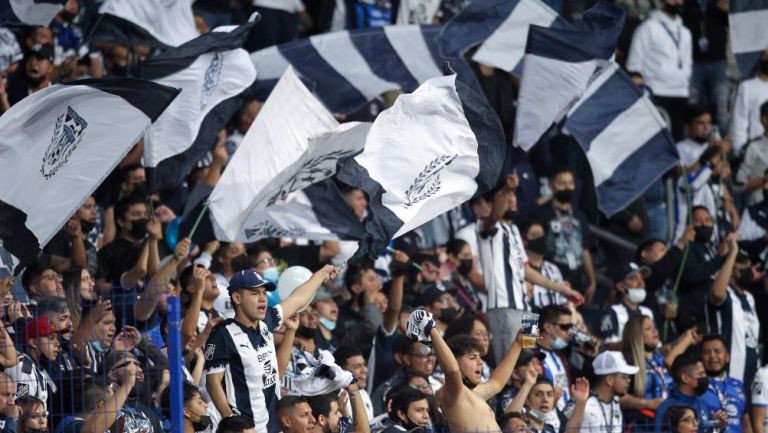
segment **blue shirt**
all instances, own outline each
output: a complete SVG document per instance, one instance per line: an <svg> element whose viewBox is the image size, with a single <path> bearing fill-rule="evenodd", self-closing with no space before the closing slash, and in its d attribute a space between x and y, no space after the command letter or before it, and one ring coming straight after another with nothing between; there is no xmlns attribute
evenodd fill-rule
<svg viewBox="0 0 768 433"><path fill-rule="evenodd" d="M742 433L742 418L746 409L746 399L743 390L744 386L741 380L730 377L724 379L710 378L709 390L715 393L720 403L720 407L728 414L729 420L729 424L728 433Z"/></svg>
<svg viewBox="0 0 768 433"><path fill-rule="evenodd" d="M646 380L645 385L646 391L645 398L649 400L655 398L666 397L673 385L673 380L664 364L664 356L659 352L654 352L650 359L646 358Z"/></svg>
<svg viewBox="0 0 768 433"><path fill-rule="evenodd" d="M699 427L699 433L704 433L705 422L712 419L711 414L720 410L720 403L715 393L711 390L709 390L701 396L695 397L688 396L682 393L679 389L675 387L671 391L669 396L656 411L655 426L655 432L660 433L670 430L668 427L663 425L664 416L667 410L673 406L688 406L695 409L699 417L700 422Z"/></svg>

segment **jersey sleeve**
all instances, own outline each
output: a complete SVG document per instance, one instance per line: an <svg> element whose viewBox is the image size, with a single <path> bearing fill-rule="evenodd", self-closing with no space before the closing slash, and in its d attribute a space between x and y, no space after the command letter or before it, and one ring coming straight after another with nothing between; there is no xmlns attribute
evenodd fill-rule
<svg viewBox="0 0 768 433"><path fill-rule="evenodd" d="M768 407L768 369L762 367L757 373L751 387L751 402L753 406Z"/></svg>
<svg viewBox="0 0 768 433"><path fill-rule="evenodd" d="M274 332L282 325L283 321L283 313L282 306L278 304L276 306L268 308L264 321L270 331L270 332Z"/></svg>
<svg viewBox="0 0 768 433"><path fill-rule="evenodd" d="M214 328L206 342L205 347L205 358L204 371L206 375L222 372L228 367L228 362L230 358L230 340L228 337L228 332L224 324L220 324Z"/></svg>
<svg viewBox="0 0 768 433"><path fill-rule="evenodd" d="M600 327L600 333L605 343L611 344L612 343L617 343L621 342L621 336L619 332L619 327L618 318L615 311L611 308L602 316Z"/></svg>

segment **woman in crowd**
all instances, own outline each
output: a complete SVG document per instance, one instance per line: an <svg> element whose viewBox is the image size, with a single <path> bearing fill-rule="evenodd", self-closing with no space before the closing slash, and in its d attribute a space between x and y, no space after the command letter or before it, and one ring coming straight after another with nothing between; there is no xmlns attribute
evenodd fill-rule
<svg viewBox="0 0 768 433"><path fill-rule="evenodd" d="M43 433L47 431L48 415L44 402L35 397L28 395L16 398L15 403L19 408L20 413L17 424L17 433Z"/></svg>
<svg viewBox="0 0 768 433"><path fill-rule="evenodd" d="M698 432L700 422L697 413L693 408L686 406L672 406L665 412L663 423L669 433L694 433Z"/></svg>
<svg viewBox="0 0 768 433"><path fill-rule="evenodd" d="M446 243L447 259L443 265L441 271L442 275L448 273L444 280L448 280L454 289L456 289L456 298L462 307L466 310L477 312L482 310L482 302L477 290L470 279L470 275L473 271L474 267L474 261L470 245L466 241L459 239L452 239Z"/></svg>
<svg viewBox="0 0 768 433"><path fill-rule="evenodd" d="M444 336L447 339L455 335L463 334L471 336L479 343L483 350L481 354L483 362L482 382L486 382L490 376L491 368L489 364L494 359L490 351L490 340L491 336L484 318L478 315L471 314L466 315L454 320L446 329Z"/></svg>
<svg viewBox="0 0 768 433"><path fill-rule="evenodd" d="M84 308L89 308L92 303L96 301L95 283L88 269L76 266L70 268L63 273L63 284L72 319L73 329L77 329L79 327Z"/></svg>

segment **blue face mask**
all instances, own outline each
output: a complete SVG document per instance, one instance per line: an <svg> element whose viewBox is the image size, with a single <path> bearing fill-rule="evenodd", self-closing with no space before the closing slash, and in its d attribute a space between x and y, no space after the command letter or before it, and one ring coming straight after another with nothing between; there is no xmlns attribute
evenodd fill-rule
<svg viewBox="0 0 768 433"><path fill-rule="evenodd" d="M319 323L329 331L333 331L336 327L336 322L326 318L322 317L319 318Z"/></svg>
<svg viewBox="0 0 768 433"><path fill-rule="evenodd" d="M277 267L268 267L270 268L266 268L263 272L263 279L274 284L278 283L279 276L279 272Z"/></svg>
<svg viewBox="0 0 768 433"><path fill-rule="evenodd" d="M559 337L557 337L552 343L552 347L556 350L560 350L564 349L569 345L568 341L563 339Z"/></svg>
<svg viewBox="0 0 768 433"><path fill-rule="evenodd" d="M92 342L93 347L99 352L104 352L107 350L105 349L104 349L100 341L96 340Z"/></svg>

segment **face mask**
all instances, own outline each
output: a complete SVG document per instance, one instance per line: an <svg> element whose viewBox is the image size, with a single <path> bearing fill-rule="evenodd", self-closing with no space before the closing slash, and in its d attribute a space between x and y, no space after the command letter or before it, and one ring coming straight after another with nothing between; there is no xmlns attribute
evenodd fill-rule
<svg viewBox="0 0 768 433"><path fill-rule="evenodd" d="M133 184L133 194L135 194L143 196L147 195L147 183L145 182L141 182Z"/></svg>
<svg viewBox="0 0 768 433"><path fill-rule="evenodd" d="M87 234L91 232L95 226L95 223L80 219L80 226L83 233L87 235Z"/></svg>
<svg viewBox="0 0 768 433"><path fill-rule="evenodd" d="M122 66L116 64L112 66L111 71L113 76L124 77L128 76L128 70L127 66Z"/></svg>
<svg viewBox="0 0 768 433"><path fill-rule="evenodd" d="M701 377L697 379L697 383L694 389L694 392L696 396L700 396L704 394L708 389L709 381L707 377Z"/></svg>
<svg viewBox="0 0 768 433"><path fill-rule="evenodd" d="M263 272L263 279L270 282L274 284L277 284L279 277L279 272L277 267L269 267L271 268L266 268Z"/></svg>
<svg viewBox="0 0 768 433"><path fill-rule="evenodd" d="M743 289L747 289L751 287L754 282L753 274L751 269L747 268L740 271L739 275L736 279L736 284L739 288Z"/></svg>
<svg viewBox="0 0 768 433"><path fill-rule="evenodd" d="M329 331L333 331L336 327L336 322L331 320L324 317L319 317L318 319L319 323Z"/></svg>
<svg viewBox="0 0 768 433"><path fill-rule="evenodd" d="M516 211L506 211L503 215L503 219L509 221L514 221L515 217L516 217L517 213Z"/></svg>
<svg viewBox="0 0 768 433"><path fill-rule="evenodd" d="M562 190L554 191L553 196L555 200L561 203L565 203L566 204L571 202L572 198L573 190L567 189Z"/></svg>
<svg viewBox="0 0 768 433"><path fill-rule="evenodd" d="M541 411L537 409L530 409L527 413L527 415L532 417L541 422L548 424L553 424L553 418L557 417L556 413L554 410L547 412Z"/></svg>
<svg viewBox="0 0 768 433"><path fill-rule="evenodd" d="M543 256L546 252L546 238L544 236L534 239L529 239L527 242L527 248L532 252Z"/></svg>
<svg viewBox="0 0 768 433"><path fill-rule="evenodd" d="M646 290L643 288L627 288L627 296L629 301L635 304L640 304L645 300L646 296Z"/></svg>
<svg viewBox="0 0 768 433"><path fill-rule="evenodd" d="M107 350L105 349L104 349L100 341L96 340L92 342L92 344L94 348L97 352L104 352Z"/></svg>
<svg viewBox="0 0 768 433"><path fill-rule="evenodd" d="M471 259L467 259L465 260L461 260L457 270L460 274L464 276L468 276L470 273L472 269L473 265L473 260Z"/></svg>
<svg viewBox="0 0 768 433"><path fill-rule="evenodd" d="M562 337L557 337L552 343L553 349L557 350L561 350L566 348L569 344L567 340L560 338Z"/></svg>
<svg viewBox="0 0 768 433"><path fill-rule="evenodd" d="M211 425L212 427L212 421L210 416L204 415L206 416L201 416L199 417L199 421L196 422L192 422L192 426L195 432L199 432L207 430Z"/></svg>
<svg viewBox="0 0 768 433"><path fill-rule="evenodd" d="M764 74L768 74L768 59L764 59L759 62L758 67L759 71Z"/></svg>
<svg viewBox="0 0 768 433"><path fill-rule="evenodd" d="M60 15L63 21L70 23L74 20L77 15L77 13L73 13L65 10L60 11Z"/></svg>
<svg viewBox="0 0 768 433"><path fill-rule="evenodd" d="M456 318L458 314L458 310L454 307L450 307L448 308L444 308L440 309L440 320L446 323L449 323L456 319Z"/></svg>
<svg viewBox="0 0 768 433"><path fill-rule="evenodd" d="M716 371L706 371L707 375L710 377L717 377L721 376L726 370L726 368L727 367L723 366L724 367Z"/></svg>
<svg viewBox="0 0 768 433"><path fill-rule="evenodd" d="M655 352L657 346L653 345L644 344L644 348L646 352Z"/></svg>
<svg viewBox="0 0 768 433"><path fill-rule="evenodd" d="M692 137L692 140L697 143L702 145L708 142L708 138L706 137Z"/></svg>
<svg viewBox="0 0 768 433"><path fill-rule="evenodd" d="M710 241L713 233L714 228L710 226L694 226L695 236L695 240L701 243L705 243Z"/></svg>
<svg viewBox="0 0 768 433"><path fill-rule="evenodd" d="M132 237L140 239L144 239L147 233L146 224L148 223L148 219L140 219L131 221L132 227L129 232Z"/></svg>
<svg viewBox="0 0 768 433"><path fill-rule="evenodd" d="M242 270L250 269L250 260L247 255L243 254L235 257L231 261L231 267L233 272L238 272Z"/></svg>
<svg viewBox="0 0 768 433"><path fill-rule="evenodd" d="M47 433L48 431L47 429L29 428L27 429L28 433Z"/></svg>
<svg viewBox="0 0 768 433"><path fill-rule="evenodd" d="M662 7L664 11L670 14L677 15L681 14L683 8L682 5L670 5L666 4L662 6Z"/></svg>

